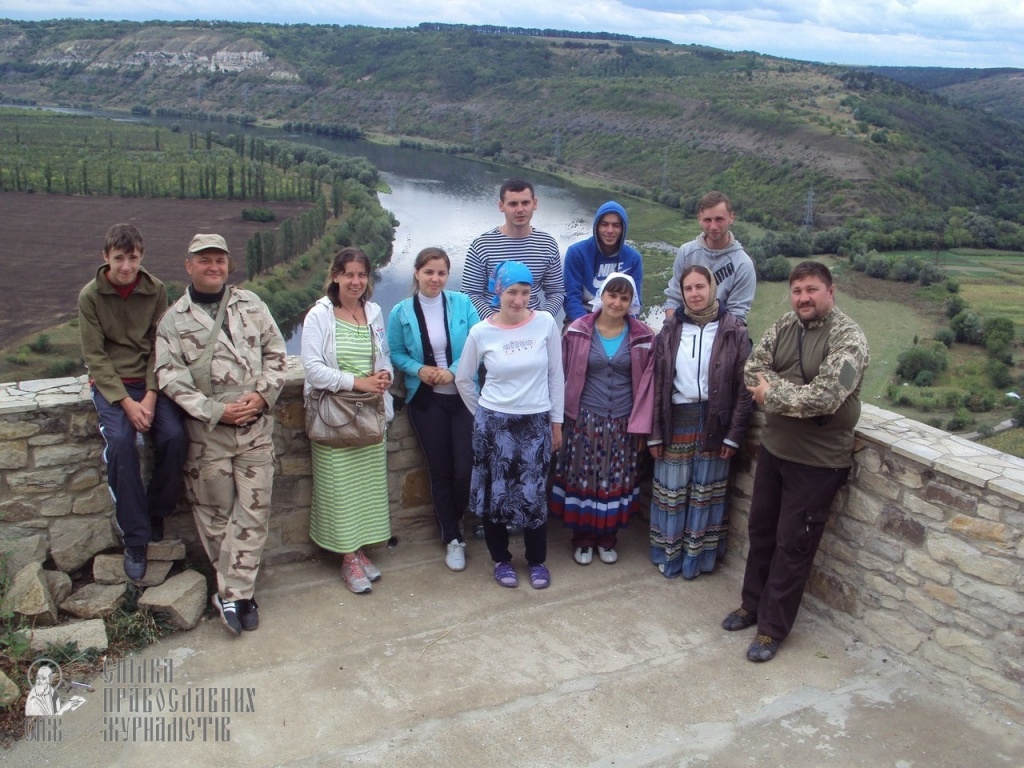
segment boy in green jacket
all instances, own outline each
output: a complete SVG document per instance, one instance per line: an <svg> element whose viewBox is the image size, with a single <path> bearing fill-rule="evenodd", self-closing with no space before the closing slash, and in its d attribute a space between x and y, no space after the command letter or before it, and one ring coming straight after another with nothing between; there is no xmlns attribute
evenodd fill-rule
<svg viewBox="0 0 1024 768"><path fill-rule="evenodd" d="M163 539L164 518L173 512L178 501L187 446L182 412L174 402L159 394L154 369L154 346L156 327L168 304L165 285L141 266L145 246L140 231L132 224L116 224L108 230L103 252L104 264L79 294L79 319L83 356L89 372L92 396L106 446L104 451L109 489L115 504L116 520L124 541L124 571L131 580L142 580L147 569L147 543ZM147 432L153 437L154 467L148 489L143 484L136 441Z"/></svg>

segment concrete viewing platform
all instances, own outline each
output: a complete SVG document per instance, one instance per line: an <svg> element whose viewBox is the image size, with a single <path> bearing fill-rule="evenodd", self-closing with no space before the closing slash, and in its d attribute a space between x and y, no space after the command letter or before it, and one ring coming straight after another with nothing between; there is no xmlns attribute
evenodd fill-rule
<svg viewBox="0 0 1024 768"><path fill-rule="evenodd" d="M647 559L645 526L638 520L621 538L619 564L579 567L572 561L567 534L555 522L549 532L550 589L531 590L519 559L520 586L515 590L497 586L483 542L470 540L466 572L447 571L440 543L400 541L393 551L379 546L370 553L385 573L370 595L353 595L344 588L336 555L264 568L257 583L262 622L258 631L232 638L216 618L204 620L194 631L172 635L140 653L130 681L124 664L92 682L96 690L81 692L86 702L61 718L58 729L37 735L60 741L22 741L0 754L0 765L69 768L203 765L218 766L638 766L947 768L1024 765L1024 723L934 679L928 672L841 633L806 601L794 631L772 663L752 664L744 653L756 630L725 633L719 621L738 604L742 559L733 554L717 572L691 582L664 579ZM512 552L521 556L522 539L513 538Z"/></svg>

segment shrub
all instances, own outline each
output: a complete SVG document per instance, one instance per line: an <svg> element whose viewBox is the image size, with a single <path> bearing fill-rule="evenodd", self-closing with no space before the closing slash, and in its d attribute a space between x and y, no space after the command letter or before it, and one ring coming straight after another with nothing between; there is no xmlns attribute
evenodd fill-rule
<svg viewBox="0 0 1024 768"><path fill-rule="evenodd" d="M47 334L41 334L28 345L30 350L38 354L46 354L52 350L52 344L50 338Z"/></svg>
<svg viewBox="0 0 1024 768"><path fill-rule="evenodd" d="M275 220L276 216L273 211L263 208L246 208L241 211L242 219L246 221L263 222L270 222Z"/></svg>
<svg viewBox="0 0 1024 768"><path fill-rule="evenodd" d="M934 334L934 340L942 344L947 348L951 348L955 340L955 333L949 328L941 328Z"/></svg>
<svg viewBox="0 0 1024 768"><path fill-rule="evenodd" d="M890 268L889 260L884 256L875 252L868 253L867 265L865 271L867 275L874 278L883 279L887 278Z"/></svg>
<svg viewBox="0 0 1024 768"><path fill-rule="evenodd" d="M986 348L991 356L998 359L1003 359L1009 356L1009 350L1015 339L1015 329L1013 321L1009 318L1004 316L994 316L985 319L983 326L984 343Z"/></svg>
<svg viewBox="0 0 1024 768"><path fill-rule="evenodd" d="M951 432L962 431L971 423L972 418L966 409L960 407L949 420L946 425L946 429Z"/></svg>
<svg viewBox="0 0 1024 768"><path fill-rule="evenodd" d="M935 374L945 370L947 366L946 348L939 344L934 344L929 346L918 345L900 353L897 359L896 373L904 379L917 382L917 378L921 372L929 372Z"/></svg>
<svg viewBox="0 0 1024 768"><path fill-rule="evenodd" d="M13 365L22 366L27 366L29 363L29 350L27 346L21 348L15 353L11 354L6 357L7 362Z"/></svg>
<svg viewBox="0 0 1024 768"><path fill-rule="evenodd" d="M1024 400L1019 400L1013 410L1011 419L1016 427L1024 427Z"/></svg>
<svg viewBox="0 0 1024 768"><path fill-rule="evenodd" d="M954 333L957 341L968 344L981 345L984 341L984 331L982 319L978 314L970 310L966 309L950 319L950 326Z"/></svg>
<svg viewBox="0 0 1024 768"><path fill-rule="evenodd" d="M1000 389L1006 389L1012 385L1013 379L1010 368L1003 362L997 359L990 359L986 365L986 373L993 387Z"/></svg>
<svg viewBox="0 0 1024 768"><path fill-rule="evenodd" d="M973 413L979 413L991 411L997 405L997 398L992 390L977 388L973 388L968 392L964 402L964 407L969 411Z"/></svg>
<svg viewBox="0 0 1024 768"><path fill-rule="evenodd" d="M69 358L65 358L50 365L46 371L47 378L61 378L76 372L82 367L79 361Z"/></svg>
<svg viewBox="0 0 1024 768"><path fill-rule="evenodd" d="M935 374L933 370L922 370L914 377L914 385L918 387L930 387L934 384Z"/></svg>
<svg viewBox="0 0 1024 768"><path fill-rule="evenodd" d="M940 268L933 264L929 263L925 263L922 267L918 279L919 284L923 286L928 286L943 280L944 274Z"/></svg>
<svg viewBox="0 0 1024 768"><path fill-rule="evenodd" d="M945 305L945 313L948 318L952 318L967 309L968 305L965 299L958 295L954 295L947 298Z"/></svg>
<svg viewBox="0 0 1024 768"><path fill-rule="evenodd" d="M951 294L955 294L959 293L960 287L959 283L955 279L949 278L945 281L945 285L947 292Z"/></svg>
<svg viewBox="0 0 1024 768"><path fill-rule="evenodd" d="M762 270L760 277L766 281L771 282L779 282L787 280L790 272L790 266L788 260L783 255L776 255L766 261Z"/></svg>

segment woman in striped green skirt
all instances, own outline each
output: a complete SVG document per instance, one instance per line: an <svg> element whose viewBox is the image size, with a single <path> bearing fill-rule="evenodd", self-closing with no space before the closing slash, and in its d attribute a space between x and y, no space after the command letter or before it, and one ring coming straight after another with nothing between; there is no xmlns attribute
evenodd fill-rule
<svg viewBox="0 0 1024 768"><path fill-rule="evenodd" d="M389 389L392 371L381 308L369 300L372 294L370 261L360 249L346 246L334 258L324 295L308 312L303 324L302 359L306 377L306 395L314 389L334 391L351 390L383 393L389 423L394 413ZM367 594L381 574L362 548L390 539L386 453L386 438L379 443L360 447L333 448L312 443L313 490L310 517L310 538L324 549L343 554L342 575L351 592Z"/></svg>

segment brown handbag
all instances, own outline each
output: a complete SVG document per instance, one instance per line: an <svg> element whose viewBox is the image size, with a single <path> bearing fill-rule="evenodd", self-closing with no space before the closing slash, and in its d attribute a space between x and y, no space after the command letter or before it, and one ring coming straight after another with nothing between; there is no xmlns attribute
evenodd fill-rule
<svg viewBox="0 0 1024 768"><path fill-rule="evenodd" d="M354 390L333 391L313 389L305 409L307 435L312 442L329 447L358 447L377 444L384 440L386 414L383 394L358 392ZM371 372L376 366L376 347L371 334Z"/></svg>
<svg viewBox="0 0 1024 768"><path fill-rule="evenodd" d="M378 444L383 440L385 429L385 408L383 395L379 393L364 393L350 390L335 392L319 389L311 391L305 412L307 435L312 442L329 447L357 447Z"/></svg>

